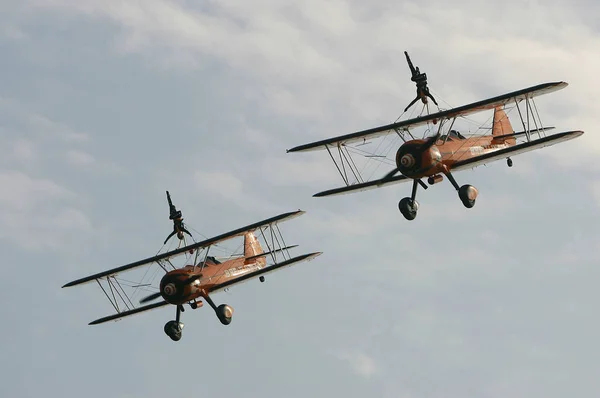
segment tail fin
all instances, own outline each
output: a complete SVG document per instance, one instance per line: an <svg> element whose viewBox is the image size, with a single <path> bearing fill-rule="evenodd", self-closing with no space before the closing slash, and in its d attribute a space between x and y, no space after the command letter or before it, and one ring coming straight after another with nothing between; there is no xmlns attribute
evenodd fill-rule
<svg viewBox="0 0 600 398"><path fill-rule="evenodd" d="M248 258L249 257L254 257L252 260L247 260L247 262L254 262L260 265L266 265L266 256L255 257L258 255L264 252L260 244L260 243L256 237L253 232L247 232L244 236L244 257Z"/></svg>
<svg viewBox="0 0 600 398"><path fill-rule="evenodd" d="M494 109L494 116L492 128L492 135L495 136L507 136L509 137L495 138L494 141L498 140L509 145L513 145L517 142L515 136L511 136L514 132L508 117L502 107L499 106Z"/></svg>

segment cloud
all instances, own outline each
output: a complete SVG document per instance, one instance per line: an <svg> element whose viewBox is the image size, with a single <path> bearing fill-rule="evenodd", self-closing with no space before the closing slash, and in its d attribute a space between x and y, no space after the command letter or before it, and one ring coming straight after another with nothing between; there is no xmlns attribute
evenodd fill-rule
<svg viewBox="0 0 600 398"><path fill-rule="evenodd" d="M193 173L193 183L199 188L206 192L211 192L225 199L232 200L239 200L243 195L243 184L241 180L230 173L215 171L202 171L198 170Z"/></svg>
<svg viewBox="0 0 600 398"><path fill-rule="evenodd" d="M464 1L471 11L467 17L456 4L450 9L445 3L433 1L428 5L409 2L368 7L354 2L334 1L324 8L321 2L310 1L284 7L273 1L253 2L250 13L248 5L238 2L224 4L215 2L199 7L158 0L137 3L56 0L33 3L41 8L59 11L66 15L82 15L109 20L122 28L122 48L129 53L150 56L156 65L167 59L172 66L181 58L186 67L199 68L211 57L218 59L227 67L254 79L261 87L263 105L282 115L326 119L326 112L333 112L357 127L391 121L407 98L406 93L414 90L406 76L407 70L402 52L406 48L413 56L413 60L428 73L432 90L457 105L549 80L569 80L571 87L544 100L540 111L544 119L560 128L594 130L593 106L600 101L600 85L595 78L600 62L594 55L600 39L591 32L593 25L581 19L581 10L590 10L580 4L566 8L559 2L543 6L531 4L524 9L518 1L503 3L502 12L489 22L490 6ZM590 156L600 151L600 139L585 135L585 144L567 147L566 152L584 151ZM429 52L444 40L444 51ZM315 133L314 138L324 138L329 135ZM402 24L397 24L397 15L402 15ZM591 14L599 12L593 6Z"/></svg>
<svg viewBox="0 0 600 398"><path fill-rule="evenodd" d="M68 191L49 180L35 180L22 173L14 171L0 173L0 184L8 189L3 190L0 199L2 205L17 210L22 210L30 208L46 199L53 199L71 195Z"/></svg>
<svg viewBox="0 0 600 398"><path fill-rule="evenodd" d="M69 150L66 154L67 161L75 166L84 166L93 165L96 161L94 157L90 154L84 151L78 150Z"/></svg>
<svg viewBox="0 0 600 398"><path fill-rule="evenodd" d="M598 171L582 152L594 153L597 139L590 133L573 142L516 158L513 170L502 164L455 176L461 182L478 186L481 195L475 209L464 209L448 182L419 193L421 208L416 222L407 222L397 211L398 200L411 192L408 184L347 196L315 199L310 194L342 183L327 154L284 154L292 146L393 121L415 93L401 50L409 50L414 62L427 72L433 91L449 104L458 105L544 81L562 79L572 83L568 89L539 99L538 105L544 122L562 129L594 127L595 72L595 2L582 11L580 3L530 3L424 2L305 2L292 5L272 1L244 2L114 2L39 0L19 27L30 39L13 55L15 85L9 85L25 113L2 112L3 181L28 187L15 190L25 203L3 196L2 232L17 228L31 234L25 243L42 245L89 238L88 230L98 231L98 220L107 220L105 239L94 239L94 251L85 264L94 272L119 259L139 259L159 246L169 230L164 195L166 185L191 224L200 222L209 236L300 206L309 213L285 228L286 243L326 252L315 264L281 275L261 288L240 286L237 319L229 328L207 320L213 313L185 314L186 339L199 329L206 337L228 340L233 362L212 346L205 349L218 360L205 372L217 382L206 385L206 394L240 396L238 388L222 389L224 370L242 375L250 367L264 367L273 373L272 384L250 379L264 396L304 396L332 389L335 395L361 396L367 394L397 396L515 395L524 390L540 396L562 396L574 386L584 395L595 389L594 358L588 351L599 329L592 315L597 301L595 254L597 204L590 187ZM100 370L109 359L103 341L128 350L139 363L153 343L153 357L169 357L187 345L172 345L160 330L170 316L162 312L88 331L89 309L75 290L60 295L44 284L39 293L49 298L48 306L25 305L31 310L13 322L23 326L20 336L12 336L15 350L78 356L72 347L89 346ZM124 392L131 377L147 380L139 395L174 393L158 381L156 367L142 370L125 363L133 372L112 369L111 393ZM87 174L96 162L121 153L132 174L101 182ZM8 391L20 391L13 375L26 374L31 365L15 359L8 367ZM289 368L271 366L291 357L298 372L298 387L290 389ZM332 344L347 348L324 364L315 364ZM70 266L46 257L53 276ZM31 60L42 50L57 62L40 64ZM82 332L64 340L67 328L80 323ZM45 338L28 338L39 324L45 325ZM67 133L90 130L87 142ZM92 371L77 382L84 385L99 372ZM1 239L14 248L15 237L4 234ZM552 157L572 159L568 169ZM112 135L92 135L110 126ZM256 345L234 338L247 335ZM348 367L362 377L348 378ZM369 346L356 348L356 341L367 341ZM519 172L524 165L535 178ZM285 345L287 352L272 348Z"/></svg>
<svg viewBox="0 0 600 398"><path fill-rule="evenodd" d="M373 358L361 352L355 351L350 352L344 352L337 354L338 358L346 362L352 369L354 373L362 377L366 378L370 378L380 372L379 366Z"/></svg>
<svg viewBox="0 0 600 398"><path fill-rule="evenodd" d="M596 180L598 181L593 181L590 183L593 196L596 201L597 204L600 208L600 180Z"/></svg>
<svg viewBox="0 0 600 398"><path fill-rule="evenodd" d="M42 115L33 112L27 114L27 120L32 128L34 129L37 136L43 137L46 139L56 139L68 143L76 143L87 142L90 137L84 133L74 131L66 125L53 121Z"/></svg>
<svg viewBox="0 0 600 398"><path fill-rule="evenodd" d="M16 165L24 170L40 173L50 164L58 167L58 162L75 167L70 169L80 172L95 172L112 174L124 172L122 168L113 161L100 159L92 154L84 147L92 147L93 140L89 134L75 130L63 123L57 122L48 117L28 108L26 104L11 98L3 97L0 101L0 113L3 117L3 121L0 125L0 130L4 133L0 139L2 146L0 164L4 164L7 169Z"/></svg>
<svg viewBox="0 0 600 398"><path fill-rule="evenodd" d="M3 227L0 235L0 239L30 250L42 251L47 250L75 250L75 242L85 234L91 232L92 224L85 214L79 209L80 201L77 195L51 180L45 179L36 179L18 171L0 171L0 185L4 187L0 194L0 223Z"/></svg>

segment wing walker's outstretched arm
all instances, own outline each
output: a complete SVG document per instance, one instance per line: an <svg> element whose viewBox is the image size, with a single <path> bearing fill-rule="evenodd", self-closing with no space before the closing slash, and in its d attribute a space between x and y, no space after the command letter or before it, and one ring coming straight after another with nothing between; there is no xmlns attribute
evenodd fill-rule
<svg viewBox="0 0 600 398"><path fill-rule="evenodd" d="M183 221L182 212L175 207L172 202L170 195L168 191L166 191L167 197L168 202L170 210L170 214L169 219L173 220L173 230L164 241L165 245L169 239L175 235L177 235L178 239L183 240L184 236L184 233L188 234L191 238L191 234L185 227Z"/></svg>
<svg viewBox="0 0 600 398"><path fill-rule="evenodd" d="M427 84L427 75L420 72L419 67L414 67L407 52L404 51L412 76L411 77L411 81L415 82L417 87L417 95L413 101L405 108L404 112L405 112L420 99L424 103L422 104L427 104L427 98L429 98L433 101L436 106L438 106L437 102L434 98L429 91Z"/></svg>
<svg viewBox="0 0 600 398"><path fill-rule="evenodd" d="M415 69L407 52L405 50L404 53L406 57L407 62L411 71L411 74L413 77L417 75L418 73Z"/></svg>

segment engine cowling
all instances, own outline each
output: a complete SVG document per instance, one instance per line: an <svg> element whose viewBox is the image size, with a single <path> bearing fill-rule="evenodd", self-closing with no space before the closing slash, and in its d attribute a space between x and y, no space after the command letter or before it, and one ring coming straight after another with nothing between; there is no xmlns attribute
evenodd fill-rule
<svg viewBox="0 0 600 398"><path fill-rule="evenodd" d="M164 300L172 304L176 304L180 302L183 298L185 289L184 283L175 275L170 274L166 274L162 279L160 285L160 291L162 296Z"/></svg>
<svg viewBox="0 0 600 398"><path fill-rule="evenodd" d="M426 172L441 162L442 157L438 148L434 145L426 145L426 140L420 140L406 143L399 148L396 155L396 164L399 171L404 175L408 177L412 177Z"/></svg>
<svg viewBox="0 0 600 398"><path fill-rule="evenodd" d="M188 273L177 270L164 275L160 283L160 293L164 300L171 304L180 304L186 301L189 297L197 292L199 284L198 280L201 275Z"/></svg>

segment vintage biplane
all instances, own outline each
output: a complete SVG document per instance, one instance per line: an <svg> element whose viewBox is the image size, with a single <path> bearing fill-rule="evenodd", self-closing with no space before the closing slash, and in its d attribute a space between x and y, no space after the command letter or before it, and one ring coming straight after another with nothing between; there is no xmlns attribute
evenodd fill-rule
<svg viewBox="0 0 600 398"><path fill-rule="evenodd" d="M568 131L550 135L545 133L554 127L543 127L534 101L535 97L565 88L568 84L564 82L552 82L534 86L470 104L370 129L294 147L286 152L303 152L319 150L326 150L333 161L346 186L317 193L312 196L321 197L356 192L412 180L412 194L399 202L399 210L407 220L412 220L416 217L418 206L416 195L418 186L429 188L421 179L426 178L430 185L439 183L445 175L456 190L461 201L467 209L473 207L478 193L476 188L468 184L459 186L452 172L468 169L502 159L506 159L508 166L512 167L512 156L573 139L582 135L584 131ZM493 116L490 127L479 126L477 130L485 132L466 137L453 127L458 120L468 120L467 116L493 109ZM394 167L381 178L369 180L357 165L357 157L368 159L367 163L374 160ZM365 149L375 138L392 138L397 141L385 145L379 144L375 150L398 148L393 158ZM506 113L516 109L524 130L518 132L514 131ZM423 126L427 127L422 139L416 139L411 130Z"/></svg>
<svg viewBox="0 0 600 398"><path fill-rule="evenodd" d="M174 341L180 340L183 327L180 317L186 303L193 309L200 308L205 300L212 308L223 325L227 325L232 321L233 308L226 304L216 305L210 296L214 293L225 290L234 285L256 278L263 282L266 274L303 261L310 261L322 253L317 252L291 257L289 250L295 247L286 245L278 225L282 222L301 216L305 211L297 211L286 213L207 239L139 261L86 277L65 284L62 288L93 282L98 284L116 311L115 314L92 321L90 325L103 323L169 305L176 305L176 318L165 324L164 331ZM158 264L164 273L157 291L141 299L139 303L144 305L136 307L125 288L139 288L146 285L122 279L121 274L138 268ZM243 238L243 253L239 255L232 255L221 261L214 256L209 256L209 249L233 238ZM172 262L179 257L185 257L184 267L176 267ZM268 250L263 250L259 238L262 238ZM146 304L159 298L162 300L152 304ZM267 264L267 259L271 260L273 264Z"/></svg>

